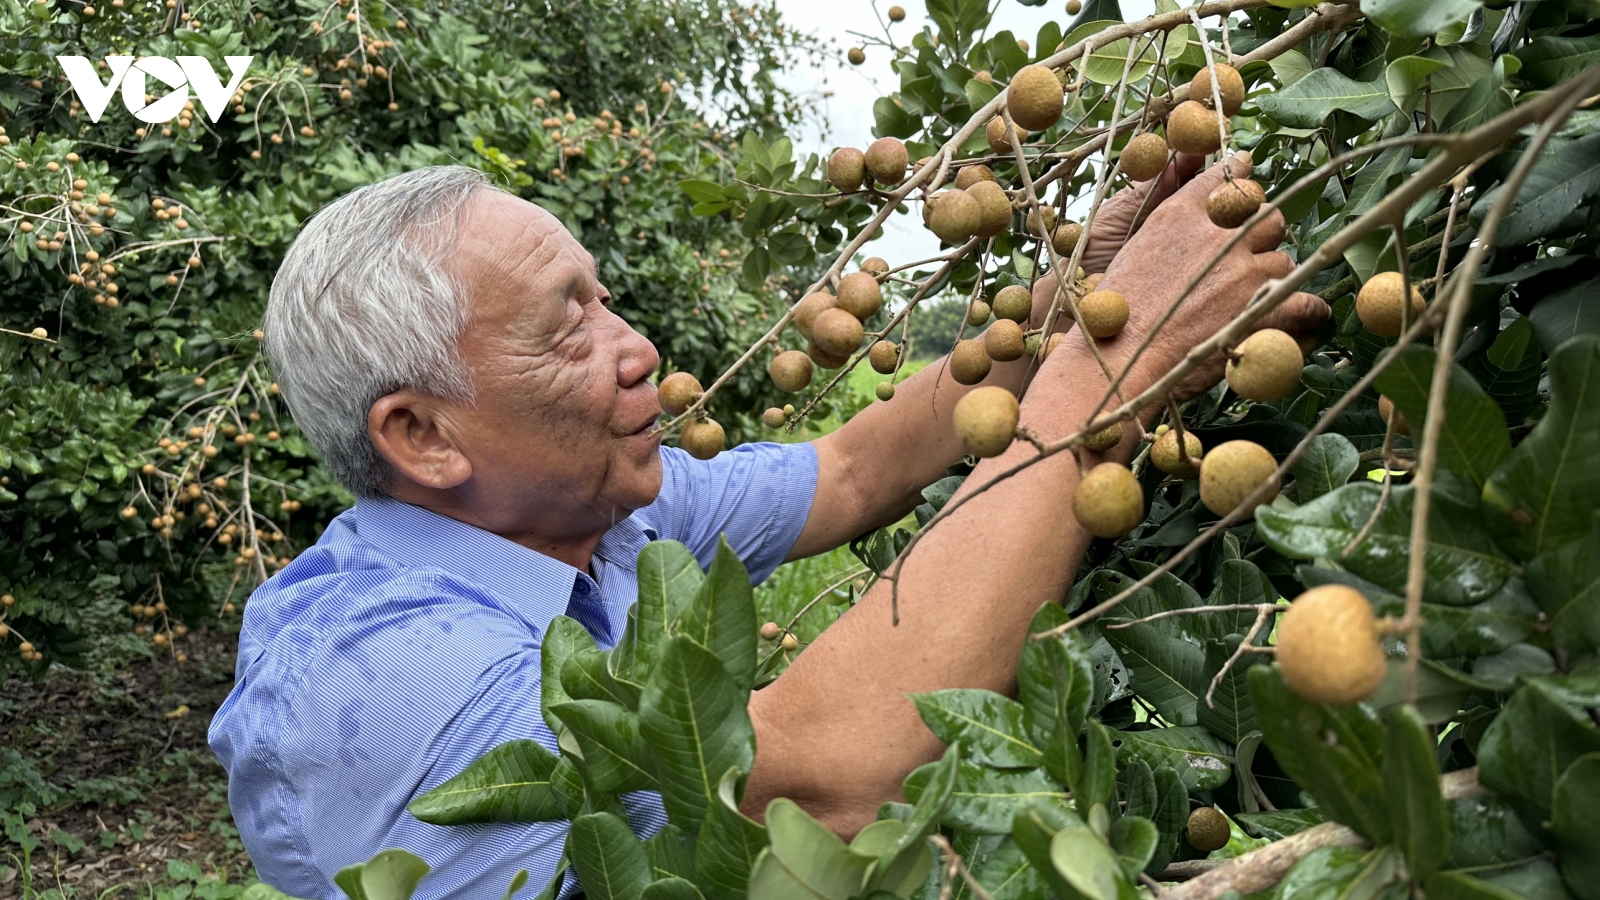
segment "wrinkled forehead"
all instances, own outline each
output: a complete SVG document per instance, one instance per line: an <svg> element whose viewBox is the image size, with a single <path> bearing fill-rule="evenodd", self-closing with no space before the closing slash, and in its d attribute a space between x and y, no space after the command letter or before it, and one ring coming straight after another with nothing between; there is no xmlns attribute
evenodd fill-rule
<svg viewBox="0 0 1600 900"><path fill-rule="evenodd" d="M596 262L551 212L520 198L496 191L479 191L467 203L448 265L453 275L462 280L475 307L514 299L527 300L545 296L566 296L576 288L594 285L597 279Z"/></svg>

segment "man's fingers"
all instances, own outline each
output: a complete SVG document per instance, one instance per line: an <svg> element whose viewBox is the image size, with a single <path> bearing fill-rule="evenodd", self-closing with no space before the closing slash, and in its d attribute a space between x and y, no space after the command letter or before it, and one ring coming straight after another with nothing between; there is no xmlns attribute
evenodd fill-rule
<svg viewBox="0 0 1600 900"><path fill-rule="evenodd" d="M1286 221L1280 209L1273 209L1267 217L1251 228L1244 239L1244 243L1255 253L1262 254L1276 250L1283 240L1286 233Z"/></svg>
<svg viewBox="0 0 1600 900"><path fill-rule="evenodd" d="M1249 151L1239 151L1229 156L1217 164L1197 175L1177 193L1176 198L1179 202L1190 204L1199 210L1204 211L1207 199L1212 191L1225 181L1224 166L1236 178L1248 178L1253 161Z"/></svg>
<svg viewBox="0 0 1600 900"><path fill-rule="evenodd" d="M1291 333L1313 331L1331 317L1331 309L1328 303L1317 295L1298 291L1263 318L1260 323L1260 328L1274 328Z"/></svg>
<svg viewBox="0 0 1600 900"><path fill-rule="evenodd" d="M1287 253L1279 251L1265 253L1259 253L1254 257L1260 270L1270 279L1280 279L1287 276L1295 267L1295 263Z"/></svg>

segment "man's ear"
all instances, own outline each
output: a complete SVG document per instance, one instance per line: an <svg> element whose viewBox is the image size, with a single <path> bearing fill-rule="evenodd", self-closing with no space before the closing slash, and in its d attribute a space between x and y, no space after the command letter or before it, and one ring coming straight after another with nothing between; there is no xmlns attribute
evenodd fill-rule
<svg viewBox="0 0 1600 900"><path fill-rule="evenodd" d="M423 487L439 490L449 490L465 482L472 474L471 463L456 445L456 436L439 399L402 389L378 399L369 410L368 419L369 436L378 452L400 476Z"/></svg>

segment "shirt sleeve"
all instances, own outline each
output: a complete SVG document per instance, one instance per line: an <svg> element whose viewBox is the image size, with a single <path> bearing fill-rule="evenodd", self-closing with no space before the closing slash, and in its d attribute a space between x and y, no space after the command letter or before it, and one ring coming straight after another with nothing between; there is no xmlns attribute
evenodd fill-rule
<svg viewBox="0 0 1600 900"><path fill-rule="evenodd" d="M815 494L818 472L817 452L811 443L785 444L762 442L742 444L707 461L696 460L678 448L662 447L663 485L658 499L646 511L660 538L682 542L689 547L704 568L711 564L720 537L725 537L748 570L753 584L763 582L781 564L794 545L807 520Z"/></svg>

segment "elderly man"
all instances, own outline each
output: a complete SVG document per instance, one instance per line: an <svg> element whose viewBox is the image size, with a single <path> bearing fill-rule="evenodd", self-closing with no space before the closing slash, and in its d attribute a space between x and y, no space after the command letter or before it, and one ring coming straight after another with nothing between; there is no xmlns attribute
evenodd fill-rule
<svg viewBox="0 0 1600 900"><path fill-rule="evenodd" d="M333 202L307 224L276 275L266 316L266 348L292 413L336 479L359 496L318 541L255 593L244 616L235 688L213 721L209 740L230 773L230 806L262 880L298 897L337 898L332 874L388 846L409 849L432 865L419 897L500 897L517 869L530 871L529 895L550 881L565 829L557 824L432 827L408 815L405 805L504 741L526 737L557 746L539 713L540 640L554 615L575 616L604 648L617 641L636 593L635 557L649 539L681 540L706 564L724 535L758 582L783 562L820 553L903 516L963 452L948 423L964 389L931 365L837 431L810 444L746 444L705 463L659 444L655 347L617 315L593 260L552 215L461 168L429 168L393 177ZM900 577L901 624L891 626L886 585L873 589L750 703L759 749L744 807L757 816L772 797L792 797L841 835L859 831L911 770L942 751L903 695L958 686L1014 691L1016 663L1030 617L1043 602L1063 597L1089 539L1069 511L1080 462L1064 453L985 492L929 534ZM1223 174L1182 158L1148 196L1126 192L1104 208L1086 262L1133 303L1125 333L1099 347L1118 368L1183 285L1230 235L1207 221L1204 199ZM1134 366L1123 392L1142 390L1241 308L1261 283L1288 272L1281 219L1266 223L1228 252ZM1080 335L1071 332L1028 383L1021 424L1046 438L1072 433L1094 410L1106 381ZM1298 294L1265 324L1304 331L1329 315L1319 298ZM658 797L644 792L628 802L634 829L648 835L665 821ZM1031 367L1026 360L996 365L984 383L1022 392ZM1033 453L1023 444L977 468L975 483ZM1221 377L1221 358L1189 379L1187 391L1204 390ZM1133 428L1104 458L1127 461L1139 440ZM1055 285L1047 279L1036 292L1037 322Z"/></svg>

